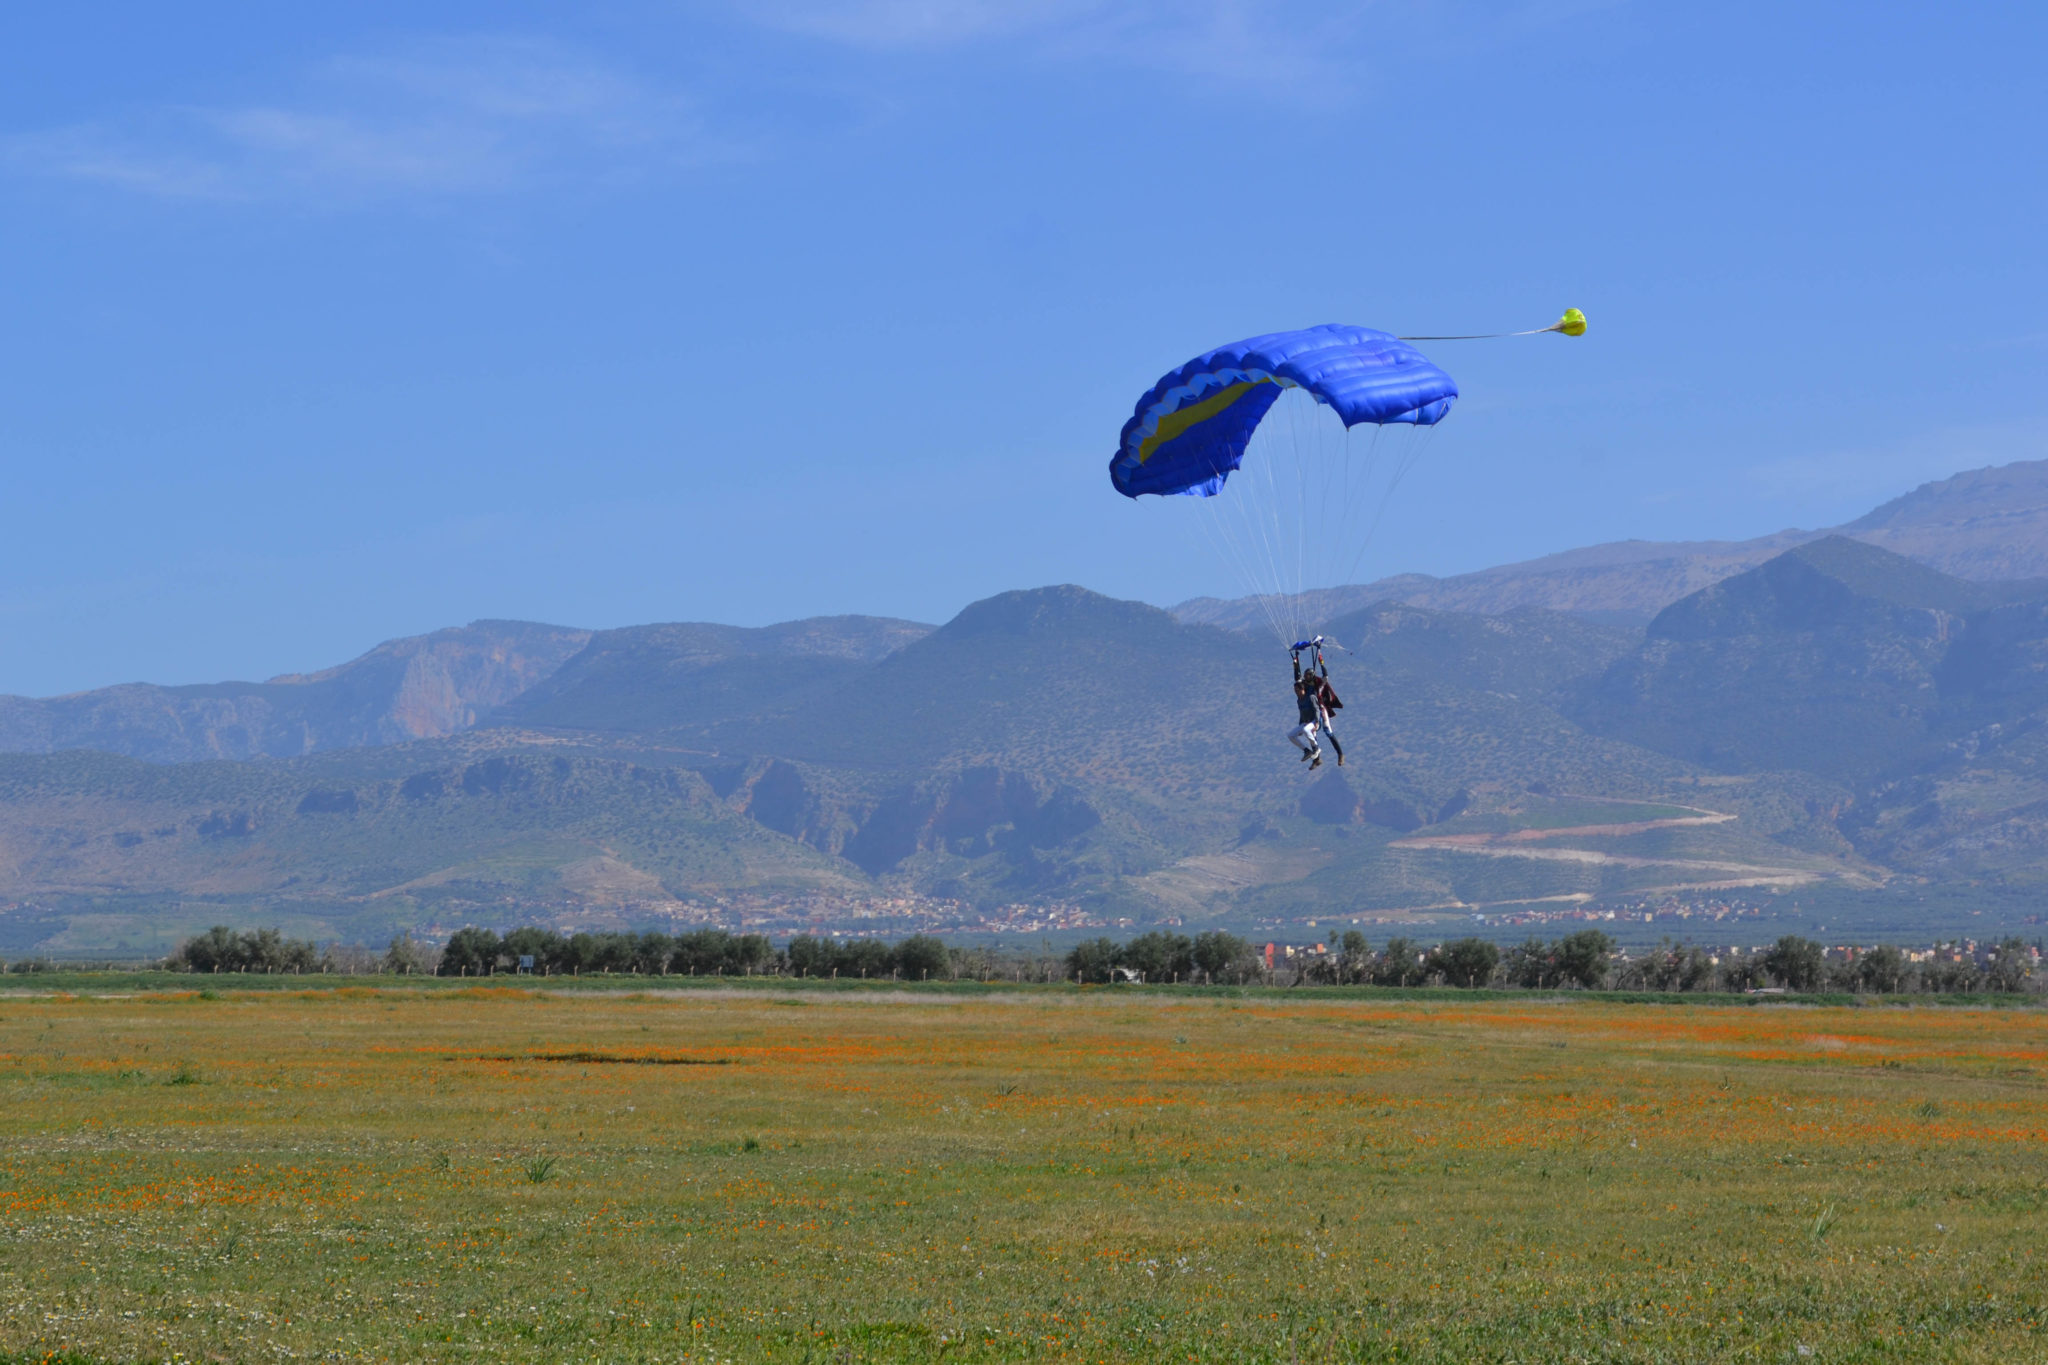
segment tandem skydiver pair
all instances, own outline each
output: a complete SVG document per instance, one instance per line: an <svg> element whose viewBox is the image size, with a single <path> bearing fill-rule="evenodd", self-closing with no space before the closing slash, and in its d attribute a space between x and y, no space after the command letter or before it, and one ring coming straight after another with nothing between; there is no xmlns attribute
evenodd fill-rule
<svg viewBox="0 0 2048 1365"><path fill-rule="evenodd" d="M1342 748L1331 726L1332 714L1344 706L1330 683L1327 664L1322 655L1323 636L1317 636L1310 640L1299 641L1290 647L1294 679L1293 689L1298 709L1298 723L1287 737L1301 750L1302 761L1308 762L1311 772L1322 765L1321 740L1328 740L1340 767L1344 761ZM1311 657L1310 668L1304 671L1301 658L1306 651Z"/></svg>
<svg viewBox="0 0 2048 1365"><path fill-rule="evenodd" d="M1447 415L1460 393L1453 379L1410 342L1483 340L1490 336L1584 335L1585 315L1572 308L1548 327L1509 334L1406 336L1338 323L1254 337L1206 352L1165 375L1138 400L1109 465L1113 487L1132 500L1145 495L1191 495L1202 507L1240 513L1238 522L1220 514L1208 520L1218 548L1246 581L1248 603L1293 657L1299 722L1288 735L1311 770L1320 766L1324 739L1344 762L1329 721L1339 707L1313 626L1314 591L1348 581L1380 521L1386 502L1419 456L1422 437ZM1375 507L1373 469L1383 444L1400 449L1385 460ZM1245 462L1257 437L1260 457ZM1413 442L1388 437L1401 431L1414 435Z"/></svg>

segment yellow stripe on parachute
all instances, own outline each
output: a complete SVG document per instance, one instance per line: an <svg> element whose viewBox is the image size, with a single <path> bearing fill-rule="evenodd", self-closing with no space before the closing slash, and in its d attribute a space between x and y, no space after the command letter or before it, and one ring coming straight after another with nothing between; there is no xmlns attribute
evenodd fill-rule
<svg viewBox="0 0 2048 1365"><path fill-rule="evenodd" d="M1137 459L1141 465L1148 460L1156 447L1182 434L1191 427L1216 415L1232 405L1259 383L1271 383L1270 379L1233 384L1198 402L1179 409L1161 418L1155 431L1141 442Z"/></svg>

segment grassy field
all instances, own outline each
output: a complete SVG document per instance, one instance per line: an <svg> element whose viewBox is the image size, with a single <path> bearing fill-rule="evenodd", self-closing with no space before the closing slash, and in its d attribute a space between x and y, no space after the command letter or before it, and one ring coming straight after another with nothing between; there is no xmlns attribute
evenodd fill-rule
<svg viewBox="0 0 2048 1365"><path fill-rule="evenodd" d="M78 1352L85 1360L879 1360L2008 1361L2048 1359L2042 1247L2048 1220L2048 1016L2036 1010L1674 1006L1577 999L1228 996L1048 989L987 994L722 991L577 993L495 989L348 989L0 998L0 1353Z"/></svg>

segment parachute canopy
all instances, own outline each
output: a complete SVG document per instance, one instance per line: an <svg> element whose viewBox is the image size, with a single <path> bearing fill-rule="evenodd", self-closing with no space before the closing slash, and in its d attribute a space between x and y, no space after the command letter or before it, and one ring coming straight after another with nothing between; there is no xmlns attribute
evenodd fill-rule
<svg viewBox="0 0 2048 1365"><path fill-rule="evenodd" d="M1347 429L1362 423L1434 425L1448 412L1459 391L1450 377L1409 344L1386 333L1351 325L1332 324L1256 337L1213 350L1168 373L1139 400L1109 467L1114 487L1128 497L1155 494L1215 495L1242 459L1252 434L1285 388L1300 388L1336 414Z"/></svg>

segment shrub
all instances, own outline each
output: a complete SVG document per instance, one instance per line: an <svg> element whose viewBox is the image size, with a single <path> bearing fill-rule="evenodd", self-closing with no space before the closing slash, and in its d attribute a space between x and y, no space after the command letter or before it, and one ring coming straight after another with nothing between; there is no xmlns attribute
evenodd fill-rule
<svg viewBox="0 0 2048 1365"><path fill-rule="evenodd" d="M1196 935L1191 954L1195 967L1211 982L1235 981L1240 982L1250 978L1257 971L1255 954L1251 944L1237 936L1221 931L1209 931Z"/></svg>
<svg viewBox="0 0 2048 1365"><path fill-rule="evenodd" d="M175 950L167 964L174 970L211 973L236 972L291 973L318 970L321 953L312 941L287 939L275 928L238 932L228 926L218 925L185 941Z"/></svg>
<svg viewBox="0 0 2048 1365"><path fill-rule="evenodd" d="M1472 988L1488 984L1500 960L1500 950L1491 942L1476 938L1466 938L1441 947L1429 955L1428 970L1441 974L1450 985L1463 988Z"/></svg>
<svg viewBox="0 0 2048 1365"><path fill-rule="evenodd" d="M1154 983L1187 980L1195 970L1193 941L1185 936L1168 932L1152 932L1137 937L1124 944L1117 954L1117 964L1137 974L1144 981Z"/></svg>
<svg viewBox="0 0 2048 1365"><path fill-rule="evenodd" d="M1115 941L1105 936L1077 943L1067 954L1065 961L1067 979L1097 984L1111 981L1113 969L1118 965L1118 948Z"/></svg>
<svg viewBox="0 0 2048 1365"><path fill-rule="evenodd" d="M1821 944L1796 935L1784 935L1763 955L1762 965L1765 975L1793 991L1811 991L1819 988L1825 980L1825 963L1824 950Z"/></svg>
<svg viewBox="0 0 2048 1365"><path fill-rule="evenodd" d="M452 934L443 950L438 973L445 976L486 976L492 974L498 965L503 946L497 934L489 929L466 927Z"/></svg>
<svg viewBox="0 0 2048 1365"><path fill-rule="evenodd" d="M946 975L949 961L945 945L937 937L926 935L914 935L898 944L894 951L892 965L908 980L927 980Z"/></svg>

